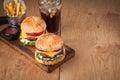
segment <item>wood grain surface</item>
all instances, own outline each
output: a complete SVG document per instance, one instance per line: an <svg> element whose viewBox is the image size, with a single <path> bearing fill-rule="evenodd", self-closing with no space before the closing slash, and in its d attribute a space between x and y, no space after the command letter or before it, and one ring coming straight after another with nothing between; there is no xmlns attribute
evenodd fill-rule
<svg viewBox="0 0 120 80"><path fill-rule="evenodd" d="M60 78L60 80L120 80L120 8L119 3L120 5L120 0L64 0L63 2L63 6L62 24L62 37L64 40L66 44L68 44L74 48L75 48L76 52L76 55L73 60L72 60L65 64L61 67Z"/></svg>
<svg viewBox="0 0 120 80"><path fill-rule="evenodd" d="M23 56L17 53L20 53L11 48L7 45L1 42L0 43L0 80L120 80L120 5L120 0L63 0L62 3L62 36L61 36L66 44L70 46L76 50L76 56L68 62L61 66L60 69L55 70L53 73L49 74L46 73L40 69ZM32 15L39 16L39 12L38 7L37 0L25 0L27 7L27 16L28 16ZM0 0L0 16L5 15L3 11L2 2L4 0Z"/></svg>

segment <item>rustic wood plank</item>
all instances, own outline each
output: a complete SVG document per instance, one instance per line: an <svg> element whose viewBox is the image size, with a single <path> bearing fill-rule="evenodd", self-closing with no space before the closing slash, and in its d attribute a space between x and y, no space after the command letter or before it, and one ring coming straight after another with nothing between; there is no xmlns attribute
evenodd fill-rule
<svg viewBox="0 0 120 80"><path fill-rule="evenodd" d="M76 56L70 61L65 64L61 67L60 76L60 80L120 80L120 34L120 5L119 7L120 1L118 0L72 0L64 0L63 3L64 8L62 8L63 12L62 17L62 36L65 42L66 43L73 47L76 51Z"/></svg>

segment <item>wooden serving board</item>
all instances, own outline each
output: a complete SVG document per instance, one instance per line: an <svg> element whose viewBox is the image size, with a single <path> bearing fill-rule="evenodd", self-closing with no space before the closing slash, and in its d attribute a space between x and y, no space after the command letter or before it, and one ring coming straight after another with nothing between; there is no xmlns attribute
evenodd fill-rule
<svg viewBox="0 0 120 80"><path fill-rule="evenodd" d="M18 51L27 58L31 61L36 65L45 71L47 71L49 74L51 72L58 67L70 59L75 56L75 50L71 48L66 45L64 45L66 51L66 55L64 60L59 63L55 65L46 66L39 63L35 60L34 55L35 51L35 47L25 46L18 40L13 41L9 41L1 37L0 38L3 42L7 44L11 47L17 50Z"/></svg>

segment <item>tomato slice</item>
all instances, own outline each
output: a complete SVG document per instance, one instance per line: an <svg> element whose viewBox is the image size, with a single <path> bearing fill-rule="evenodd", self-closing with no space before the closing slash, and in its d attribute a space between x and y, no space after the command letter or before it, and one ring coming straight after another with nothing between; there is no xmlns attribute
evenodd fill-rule
<svg viewBox="0 0 120 80"><path fill-rule="evenodd" d="M36 33L26 33L27 35L32 36L39 36L43 34L44 32L43 30L42 32Z"/></svg>

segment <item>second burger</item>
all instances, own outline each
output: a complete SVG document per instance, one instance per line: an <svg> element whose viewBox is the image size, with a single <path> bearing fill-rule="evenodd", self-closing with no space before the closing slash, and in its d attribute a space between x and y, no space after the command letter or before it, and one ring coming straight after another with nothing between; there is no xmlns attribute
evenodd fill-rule
<svg viewBox="0 0 120 80"><path fill-rule="evenodd" d="M64 44L62 39L60 39L62 38L52 33L47 33L41 36L37 39L35 47L36 47L35 54L35 59L40 63L46 65L54 65L62 61L64 60L62 59L64 59L66 54L65 49L63 46Z"/></svg>

